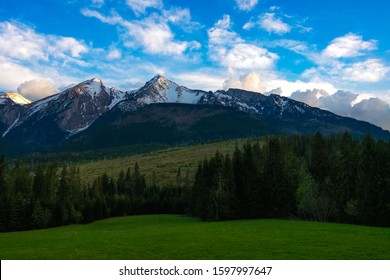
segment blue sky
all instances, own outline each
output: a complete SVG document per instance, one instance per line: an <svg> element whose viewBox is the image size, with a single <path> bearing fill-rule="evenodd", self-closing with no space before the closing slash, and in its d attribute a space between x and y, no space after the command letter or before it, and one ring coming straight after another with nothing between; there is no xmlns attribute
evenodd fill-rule
<svg viewBox="0 0 390 280"><path fill-rule="evenodd" d="M287 96L298 90L324 89L331 95L338 90L351 91L363 97L376 96L390 103L390 16L390 1L384 0L327 0L213 0L182 1L174 0L34 0L0 0L0 90L17 90L33 100L53 93L68 86L93 77L100 77L106 85L113 86L126 90L140 86L156 74L161 74L174 81L192 88L212 90L234 87L263 92L272 90Z"/></svg>

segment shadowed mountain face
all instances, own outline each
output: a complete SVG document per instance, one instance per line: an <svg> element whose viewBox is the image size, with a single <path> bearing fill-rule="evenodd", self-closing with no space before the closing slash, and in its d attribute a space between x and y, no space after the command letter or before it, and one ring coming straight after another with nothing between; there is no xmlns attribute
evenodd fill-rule
<svg viewBox="0 0 390 280"><path fill-rule="evenodd" d="M318 131L326 135L343 133L347 131L359 138L369 131L374 137L386 140L390 139L390 133L366 122L339 116L327 111L312 107L304 103L276 95L267 95L235 89L224 91L209 92L198 90L192 90L168 80L161 76L156 76L138 90L125 92L106 87L100 79L89 80L55 95L29 104L10 106L6 104L0 104L0 128L4 137L3 141L9 144L4 147L11 152L51 150L60 145L69 150L91 149L121 145L157 143L175 144L271 134L291 134L295 133L306 134Z"/></svg>
<svg viewBox="0 0 390 280"><path fill-rule="evenodd" d="M128 145L149 144L155 143L169 145L186 144L253 136L259 136L278 133L280 132L271 127L260 118L255 115L242 112L225 107L205 105L175 104L168 103L146 105L138 110L123 112L119 110L114 110L104 115L100 118L87 130L70 138L65 144L65 149L78 151Z"/></svg>

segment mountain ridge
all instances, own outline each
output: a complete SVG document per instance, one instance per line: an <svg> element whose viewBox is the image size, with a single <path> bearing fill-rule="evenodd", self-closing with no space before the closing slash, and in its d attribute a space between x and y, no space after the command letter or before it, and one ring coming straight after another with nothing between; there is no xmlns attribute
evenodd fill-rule
<svg viewBox="0 0 390 280"><path fill-rule="evenodd" d="M369 131L378 139L390 140L390 132L369 123L338 115L289 98L273 94L269 95L238 89L219 90L215 92L189 89L165 78L160 75L156 75L139 89L130 91L121 91L114 88L105 86L102 80L98 78L89 79L54 95L26 104L0 103L0 130L5 141L19 143L23 145L31 146L33 151L49 150L70 138L74 138L81 133L89 130L95 122L99 124L98 120L104 116L107 121L103 126L108 127L121 123L120 118L140 119L133 116L142 108L155 104L185 104L190 105L187 109L194 114L200 114L201 110L195 109L190 106L209 106L229 108L233 110L255 116L256 122L249 121L255 126L265 127L270 125L274 126L275 133L290 134L294 133L305 134L319 131L329 135L342 133L347 131L360 137ZM155 107L148 112L161 114L165 109L169 115L173 108L163 107L159 108ZM226 114L233 112L219 109L220 117L226 119ZM264 134L255 128L248 128L247 133L255 131L260 135ZM185 112L182 108L177 108L181 113L181 118L186 119ZM165 124L160 123L156 124L159 131ZM228 135L234 135L233 131L223 131ZM211 117L209 112L202 117L206 118ZM215 125L224 126L221 122L214 122ZM173 127L176 123L165 120ZM178 129L174 128L171 133L178 133ZM145 121L144 125L144 132L148 129ZM200 116L197 121L204 122ZM253 120L252 116L245 119ZM234 123L233 118L227 118ZM193 122L194 127L199 125ZM193 134L189 133L186 139ZM116 137L121 137L119 132ZM263 122L269 125L263 126Z"/></svg>

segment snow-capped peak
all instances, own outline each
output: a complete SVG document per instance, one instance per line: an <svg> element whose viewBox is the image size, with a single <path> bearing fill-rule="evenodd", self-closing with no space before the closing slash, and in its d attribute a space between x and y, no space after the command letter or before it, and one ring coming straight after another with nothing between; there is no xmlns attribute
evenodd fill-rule
<svg viewBox="0 0 390 280"><path fill-rule="evenodd" d="M163 76L159 74L156 75L149 81L154 83L156 82L167 81L167 79Z"/></svg>
<svg viewBox="0 0 390 280"><path fill-rule="evenodd" d="M102 83L102 80L100 78L96 78L96 77L91 80L93 82Z"/></svg>
<svg viewBox="0 0 390 280"><path fill-rule="evenodd" d="M158 103L175 103L196 104L201 98L205 93L201 91L194 91L187 88L179 85L171 81L160 75L156 75L141 88L133 93L132 100L136 99L137 106L141 106L149 104ZM126 104L120 105L125 108Z"/></svg>
<svg viewBox="0 0 390 280"><path fill-rule="evenodd" d="M144 89L146 90L152 87L153 87L159 90L162 90L170 88L175 88L179 87L179 85L171 81L160 75L157 75L154 77L149 81L145 84Z"/></svg>
<svg viewBox="0 0 390 280"><path fill-rule="evenodd" d="M79 84L75 87L76 91L82 94L88 94L92 96L98 95L99 94L103 91L105 91L105 87L102 80L98 78L93 78L89 80L87 80Z"/></svg>
<svg viewBox="0 0 390 280"><path fill-rule="evenodd" d="M0 104L7 102L8 99L14 103L22 105L29 104L32 102L21 95L17 93L13 92L7 92L3 93L0 93Z"/></svg>

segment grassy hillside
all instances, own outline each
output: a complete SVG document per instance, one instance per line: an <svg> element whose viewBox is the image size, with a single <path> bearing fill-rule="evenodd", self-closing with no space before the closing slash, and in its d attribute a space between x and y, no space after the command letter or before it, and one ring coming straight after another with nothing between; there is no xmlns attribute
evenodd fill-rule
<svg viewBox="0 0 390 280"><path fill-rule="evenodd" d="M137 161L140 166L141 172L145 174L147 182L151 183L154 171L157 184L166 184L175 183L177 173L179 166L181 169L181 174L184 179L187 171L192 179L199 162L207 156L211 156L218 150L222 153L233 153L236 143L240 148L247 140L239 139L200 145L172 148L151 152L143 154L104 160L99 160L79 165L82 177L85 182L90 183L98 176L106 172L110 176L117 176L121 170L125 171L128 167L133 168Z"/></svg>
<svg viewBox="0 0 390 280"><path fill-rule="evenodd" d="M86 225L78 225L26 232L0 233L0 259L7 259L390 259L390 229L340 224L297 221L275 220L248 220L221 222L202 222L194 218L171 215L152 215L115 218L100 221Z"/></svg>

